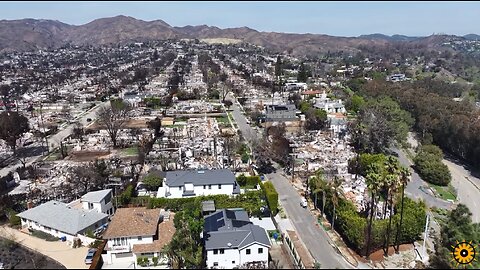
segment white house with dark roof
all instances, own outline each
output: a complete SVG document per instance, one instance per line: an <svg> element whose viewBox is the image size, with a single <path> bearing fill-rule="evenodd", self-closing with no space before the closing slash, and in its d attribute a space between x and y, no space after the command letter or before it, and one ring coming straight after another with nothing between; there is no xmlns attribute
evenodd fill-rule
<svg viewBox="0 0 480 270"><path fill-rule="evenodd" d="M158 188L157 197L178 198L192 197L206 195L219 195L223 194L228 195L235 195L240 193L240 187L236 181L235 175L229 169L219 169L215 170L179 170L166 172L162 187Z"/></svg>
<svg viewBox="0 0 480 270"><path fill-rule="evenodd" d="M88 210L73 208L64 203L52 200L43 204L20 213L16 215L21 218L22 227L42 231L60 238L65 236L68 241L73 241L73 238L78 237L85 239L83 236L88 230L94 231L101 226L105 225L108 221L108 215L103 213L99 213L93 210Z"/></svg>
<svg viewBox="0 0 480 270"><path fill-rule="evenodd" d="M209 268L221 268L230 269L244 265L263 263L268 266L269 251L271 244L266 231L259 226L255 225L249 220L247 212L243 210L237 211L222 209L204 217L205 222L202 237L204 241L206 256L206 266Z"/></svg>

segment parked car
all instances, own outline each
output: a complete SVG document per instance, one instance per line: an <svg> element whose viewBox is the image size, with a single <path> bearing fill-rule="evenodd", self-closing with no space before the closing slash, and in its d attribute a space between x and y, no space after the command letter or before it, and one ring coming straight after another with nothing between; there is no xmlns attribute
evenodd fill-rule
<svg viewBox="0 0 480 270"><path fill-rule="evenodd" d="M89 249L85 259L85 264L91 264L95 253L96 253L97 249L96 248L92 248L90 249Z"/></svg>
<svg viewBox="0 0 480 270"><path fill-rule="evenodd" d="M304 198L302 198L300 204L303 208L306 208L308 204L307 205L307 200Z"/></svg>

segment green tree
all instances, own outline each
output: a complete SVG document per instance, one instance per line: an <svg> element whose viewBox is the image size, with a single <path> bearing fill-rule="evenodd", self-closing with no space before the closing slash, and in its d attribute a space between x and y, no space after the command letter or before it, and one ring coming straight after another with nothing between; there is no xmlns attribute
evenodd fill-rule
<svg viewBox="0 0 480 270"><path fill-rule="evenodd" d="M13 111L5 111L0 114L0 139L4 140L12 149L15 155L16 149L17 141L23 134L29 130L29 126L28 119L23 115Z"/></svg>
<svg viewBox="0 0 480 270"><path fill-rule="evenodd" d="M360 96L356 94L354 94L346 103L346 109L355 113L358 113L363 106L365 105L365 101L362 96Z"/></svg>
<svg viewBox="0 0 480 270"><path fill-rule="evenodd" d="M369 218L367 233L366 258L369 259L370 253L370 248L372 236L373 216L375 215L376 205L375 198L383 185L382 182L382 169L381 165L374 163L369 166L367 173L366 179L367 188L370 192L369 197L370 195Z"/></svg>
<svg viewBox="0 0 480 270"><path fill-rule="evenodd" d="M409 168L407 167L403 167L403 165L400 169L400 181L402 185L402 189L401 204L400 220L397 226L397 230L395 238L396 250L397 255L399 252L400 241L399 240L399 236L402 230L403 221L404 209L404 203L405 187L410 180L411 173Z"/></svg>
<svg viewBox="0 0 480 270"><path fill-rule="evenodd" d="M325 213L325 193L329 187L328 188L328 184L323 177L323 171L322 169L318 169L312 177L309 182L312 193L315 197L314 201L315 203L315 208L317 208L318 199L317 198L319 192L322 192L322 215L326 214Z"/></svg>
<svg viewBox="0 0 480 270"><path fill-rule="evenodd" d="M163 179L160 177L153 174L150 174L146 176L142 181L146 188L150 191L154 191L158 190L158 188L162 186Z"/></svg>
<svg viewBox="0 0 480 270"><path fill-rule="evenodd" d="M337 206L338 206L338 203L340 196L343 196L343 194L340 187L343 181L344 180L340 178L336 176L335 176L332 182L331 181L329 186L331 190L332 198L333 209L332 222L331 226L333 230L334 228L334 226L336 215L335 211Z"/></svg>
<svg viewBox="0 0 480 270"><path fill-rule="evenodd" d="M298 71L297 77L297 81L306 83L309 76L307 68L306 68L304 63L301 63L301 64Z"/></svg>

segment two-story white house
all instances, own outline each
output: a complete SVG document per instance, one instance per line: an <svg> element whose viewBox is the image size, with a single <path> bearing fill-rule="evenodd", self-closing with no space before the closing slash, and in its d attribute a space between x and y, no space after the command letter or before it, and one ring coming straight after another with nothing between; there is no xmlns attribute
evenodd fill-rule
<svg viewBox="0 0 480 270"><path fill-rule="evenodd" d="M244 265L263 263L268 266L269 251L271 244L266 231L259 226L255 225L249 220L247 212L243 210L237 211L222 209L205 217L203 236L206 254L206 266L209 268L221 268L230 269Z"/></svg>
<svg viewBox="0 0 480 270"><path fill-rule="evenodd" d="M160 255L162 248L171 241L174 232L173 219L169 214L162 214L160 209L147 209L143 207L135 208L118 208L102 238L108 240L105 249L108 254L102 255L106 264L123 263L136 263L138 256L151 258L159 256L159 263L166 263L166 258Z"/></svg>
<svg viewBox="0 0 480 270"><path fill-rule="evenodd" d="M97 191L89 192L82 196L80 200L83 209L89 210L93 209L100 213L104 213L109 215L109 216L113 215L114 209L113 211L112 198L112 189L101 190Z"/></svg>
<svg viewBox="0 0 480 270"><path fill-rule="evenodd" d="M20 213L16 215L21 218L21 223L23 228L38 230L52 235L59 238L66 237L66 240L71 241L78 236L86 245L85 241L91 241L82 236L89 231L94 231L108 222L108 215L97 211L74 208L64 203L52 200L43 204Z"/></svg>
<svg viewBox="0 0 480 270"><path fill-rule="evenodd" d="M240 187L236 181L235 175L229 169L218 169L216 170L179 170L166 172L162 187L159 187L157 194L158 198L162 197L169 198L180 198L200 196L205 195L218 195L222 194L229 195L235 195L240 193Z"/></svg>

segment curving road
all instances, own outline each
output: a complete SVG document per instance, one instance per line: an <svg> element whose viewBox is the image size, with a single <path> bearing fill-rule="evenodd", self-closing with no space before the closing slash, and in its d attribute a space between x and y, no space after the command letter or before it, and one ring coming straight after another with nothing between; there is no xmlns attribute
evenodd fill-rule
<svg viewBox="0 0 480 270"><path fill-rule="evenodd" d="M452 209L454 203L443 200L436 197L427 189L428 185L425 181L421 179L419 175L412 169L412 174L411 181L407 185L405 193L408 196L416 200L423 199L428 207L434 207L448 209ZM410 167L414 164L409 160L404 151L402 151L396 148L392 148L393 151L398 154L398 158L400 162L403 166Z"/></svg>

